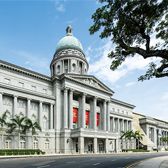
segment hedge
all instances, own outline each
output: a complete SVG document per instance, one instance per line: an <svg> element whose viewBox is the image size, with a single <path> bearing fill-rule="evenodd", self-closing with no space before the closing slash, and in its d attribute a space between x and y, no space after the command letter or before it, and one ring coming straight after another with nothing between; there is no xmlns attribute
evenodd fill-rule
<svg viewBox="0 0 168 168"><path fill-rule="evenodd" d="M37 153L37 149L3 149L5 150L0 150L0 154L1 156L4 155L33 155ZM41 152L39 153L44 155L46 153L42 151L42 150L38 151Z"/></svg>
<svg viewBox="0 0 168 168"><path fill-rule="evenodd" d="M135 152L151 152L149 150L137 149L122 149L122 152L126 152L130 151Z"/></svg>

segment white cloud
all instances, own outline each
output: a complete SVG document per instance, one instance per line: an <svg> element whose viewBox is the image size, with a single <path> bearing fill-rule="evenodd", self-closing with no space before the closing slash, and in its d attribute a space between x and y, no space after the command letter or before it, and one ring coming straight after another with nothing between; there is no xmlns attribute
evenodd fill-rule
<svg viewBox="0 0 168 168"><path fill-rule="evenodd" d="M33 70L37 72L38 70L41 73L45 73L45 75L47 71L49 75L50 71L49 73L49 66L50 60L46 60L45 58L41 57L38 56L24 51L12 51L17 55L23 57L24 57L28 60L24 63L26 64L30 67L27 67L28 69Z"/></svg>
<svg viewBox="0 0 168 168"><path fill-rule="evenodd" d="M90 58L91 57L86 57L86 59L88 62L89 64Z"/></svg>
<svg viewBox="0 0 168 168"><path fill-rule="evenodd" d="M107 57L109 52L115 49L113 48L115 47L112 43L110 39L107 40L106 40L104 45L101 47L94 50L98 52L99 53L94 55L94 59L95 57L99 57L99 60L93 63L90 63L89 73L95 75L102 80L106 80L110 82L114 83L118 80L124 76L128 73L132 72L135 70L146 70L148 67L150 62L153 62L158 63L160 59L161 58L152 58L144 59L142 56L136 55L133 57L129 57L119 66L117 70L114 71L110 70L110 66L112 61L113 60ZM88 53L91 50L90 45L87 50ZM92 57L91 54L90 57Z"/></svg>
<svg viewBox="0 0 168 168"><path fill-rule="evenodd" d="M90 51L92 51L92 50L91 46L89 46L86 51L85 53L88 57Z"/></svg>
<svg viewBox="0 0 168 168"><path fill-rule="evenodd" d="M61 12L64 12L65 10L64 6L61 2L60 4L60 1L62 2L66 2L66 0L61 0L63 1L60 0L49 0L53 2L54 2L57 10Z"/></svg>
<svg viewBox="0 0 168 168"><path fill-rule="evenodd" d="M126 86L130 86L135 84L135 82L130 82L126 84Z"/></svg>
<svg viewBox="0 0 168 168"><path fill-rule="evenodd" d="M168 100L168 92L164 93L161 99L166 100Z"/></svg>
<svg viewBox="0 0 168 168"><path fill-rule="evenodd" d="M68 24L71 24L75 22L77 20L75 19L73 20L71 20L64 23Z"/></svg>
<svg viewBox="0 0 168 168"><path fill-rule="evenodd" d="M59 6L57 8L58 11L64 12L65 10L63 4L59 4Z"/></svg>

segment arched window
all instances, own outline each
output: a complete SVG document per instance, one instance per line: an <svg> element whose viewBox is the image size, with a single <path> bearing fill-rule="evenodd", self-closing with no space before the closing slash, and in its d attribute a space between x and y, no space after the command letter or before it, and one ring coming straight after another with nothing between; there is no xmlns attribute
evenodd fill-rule
<svg viewBox="0 0 168 168"><path fill-rule="evenodd" d="M43 129L48 129L47 126L47 118L44 116L43 120L42 124L43 122Z"/></svg>
<svg viewBox="0 0 168 168"><path fill-rule="evenodd" d="M36 117L34 113L31 117L31 119L33 123L36 122Z"/></svg>
<svg viewBox="0 0 168 168"><path fill-rule="evenodd" d="M104 147L103 142L101 139L99 142L99 152L100 152L104 151Z"/></svg>
<svg viewBox="0 0 168 168"><path fill-rule="evenodd" d="M33 144L33 149L38 149L38 140L35 138L34 137Z"/></svg>
<svg viewBox="0 0 168 168"><path fill-rule="evenodd" d="M11 139L9 138L7 138L5 142L5 148L7 149L11 149Z"/></svg>
<svg viewBox="0 0 168 168"><path fill-rule="evenodd" d="M58 65L57 68L57 74L61 73L60 72L60 65Z"/></svg>
<svg viewBox="0 0 168 168"><path fill-rule="evenodd" d="M49 149L49 141L50 140L46 139L45 144L45 149Z"/></svg>
<svg viewBox="0 0 168 168"><path fill-rule="evenodd" d="M20 149L25 149L25 140L22 138L20 141Z"/></svg>
<svg viewBox="0 0 168 168"><path fill-rule="evenodd" d="M72 67L72 71L75 72L76 70L76 66L73 62Z"/></svg>
<svg viewBox="0 0 168 168"><path fill-rule="evenodd" d="M79 63L79 73L82 74L82 63Z"/></svg>
<svg viewBox="0 0 168 168"><path fill-rule="evenodd" d="M10 114L10 113L7 109L6 111L7 117L6 118L6 122L9 123L10 121L10 117L11 119Z"/></svg>

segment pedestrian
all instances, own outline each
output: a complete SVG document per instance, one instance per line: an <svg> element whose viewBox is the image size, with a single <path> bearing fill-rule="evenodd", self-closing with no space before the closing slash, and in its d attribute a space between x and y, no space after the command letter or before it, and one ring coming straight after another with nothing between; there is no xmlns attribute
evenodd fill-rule
<svg viewBox="0 0 168 168"><path fill-rule="evenodd" d="M40 151L38 147L37 153L39 156Z"/></svg>

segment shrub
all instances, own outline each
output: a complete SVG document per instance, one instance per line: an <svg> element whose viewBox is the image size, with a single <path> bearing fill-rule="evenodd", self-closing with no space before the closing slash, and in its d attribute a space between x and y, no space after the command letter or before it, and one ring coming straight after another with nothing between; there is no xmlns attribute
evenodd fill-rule
<svg viewBox="0 0 168 168"><path fill-rule="evenodd" d="M122 149L122 152L126 152L130 151L135 152L149 152L149 150L137 149Z"/></svg>

